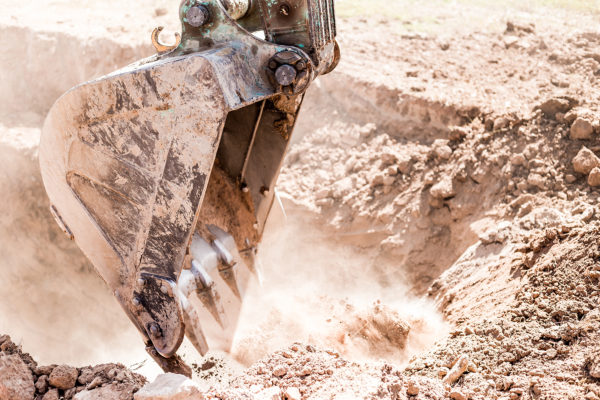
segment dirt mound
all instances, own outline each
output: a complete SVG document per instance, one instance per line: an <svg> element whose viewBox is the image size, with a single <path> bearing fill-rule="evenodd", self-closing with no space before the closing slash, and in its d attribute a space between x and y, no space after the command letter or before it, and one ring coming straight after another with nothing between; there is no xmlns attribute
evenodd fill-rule
<svg viewBox="0 0 600 400"><path fill-rule="evenodd" d="M146 383L146 379L142 376L131 371L121 364L106 364L77 368L65 365L53 365L41 366L27 353L23 352L21 348L11 341L9 335L0 335L0 398L7 400L29 400L34 398L46 400L71 399L81 400L92 399L131 399L134 393Z"/></svg>

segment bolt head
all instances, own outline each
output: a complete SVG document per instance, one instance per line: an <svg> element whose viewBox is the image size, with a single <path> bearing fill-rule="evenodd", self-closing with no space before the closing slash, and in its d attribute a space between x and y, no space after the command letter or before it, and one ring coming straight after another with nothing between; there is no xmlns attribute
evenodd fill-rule
<svg viewBox="0 0 600 400"><path fill-rule="evenodd" d="M297 74L296 69L292 66L288 64L284 64L277 68L275 72L275 76L276 80L279 84L283 86L287 86L291 85L295 81Z"/></svg>
<svg viewBox="0 0 600 400"><path fill-rule="evenodd" d="M202 26L208 22L210 15L208 9L204 6L194 6L189 8L186 13L186 20L189 25L193 27L198 27Z"/></svg>
<svg viewBox="0 0 600 400"><path fill-rule="evenodd" d="M149 331L151 336L156 337L160 336L160 329L159 325L155 322L152 322L149 327Z"/></svg>
<svg viewBox="0 0 600 400"><path fill-rule="evenodd" d="M301 60L302 61L298 61L298 62L295 66L297 70L301 71L305 69L306 69L307 66L305 61Z"/></svg>
<svg viewBox="0 0 600 400"><path fill-rule="evenodd" d="M138 305L139 307L141 303L139 299L140 298L134 297L132 301L133 305L137 307Z"/></svg>

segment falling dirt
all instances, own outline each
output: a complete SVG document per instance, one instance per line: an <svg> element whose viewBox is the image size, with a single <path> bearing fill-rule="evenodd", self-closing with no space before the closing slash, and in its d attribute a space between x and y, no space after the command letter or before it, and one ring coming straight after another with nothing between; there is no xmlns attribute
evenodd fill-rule
<svg viewBox="0 0 600 400"><path fill-rule="evenodd" d="M457 2L412 7L410 18L350 16L347 0L342 0L339 39L344 59L334 74L320 78L309 90L278 185L279 201L269 221L259 255L264 271L263 286L249 289L231 355L211 354L202 359L186 343L183 356L194 365L197 390L187 398L368 399L600 399L599 231L600 138L600 34L593 11L535 6L476 4ZM50 217L37 166L37 144L42 120L53 101L69 87L149 54L149 40L141 40L155 22L177 30L172 4L156 0L142 11L124 4L123 19L115 18L110 5L54 1L43 15L9 1L0 2L9 11L0 18L0 31L11 39L0 63L0 150L3 162L0 177L4 212L0 214L0 297L0 331L11 335L0 340L0 373L0 398L30 398L50 393L70 399L79 391L99 396L116 388L129 400L145 381L118 362L154 378L156 374L133 327L77 248L63 236ZM62 364L52 380L53 367L40 368L33 358L44 364Z"/></svg>

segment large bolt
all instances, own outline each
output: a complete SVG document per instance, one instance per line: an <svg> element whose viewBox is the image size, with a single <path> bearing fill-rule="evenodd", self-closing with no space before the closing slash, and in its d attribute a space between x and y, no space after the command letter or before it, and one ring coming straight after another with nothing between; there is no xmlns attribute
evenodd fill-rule
<svg viewBox="0 0 600 400"><path fill-rule="evenodd" d="M283 86L287 86L291 85L295 81L297 74L296 69L292 66L288 64L285 64L278 67L275 72L275 77L278 83Z"/></svg>
<svg viewBox="0 0 600 400"><path fill-rule="evenodd" d="M159 326L156 322L152 322L149 327L150 335L153 337L160 337L161 335L160 327Z"/></svg>
<svg viewBox="0 0 600 400"><path fill-rule="evenodd" d="M205 6L200 5L198 6L194 6L189 8L186 13L186 20L189 25L193 27L198 27L202 26L207 23L210 17L210 14L208 10Z"/></svg>

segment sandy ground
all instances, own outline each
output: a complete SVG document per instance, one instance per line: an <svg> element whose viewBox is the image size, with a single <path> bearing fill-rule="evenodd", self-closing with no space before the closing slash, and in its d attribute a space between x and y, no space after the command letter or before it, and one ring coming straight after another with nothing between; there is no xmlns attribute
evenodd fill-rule
<svg viewBox="0 0 600 400"><path fill-rule="evenodd" d="M320 79L310 90L278 187L286 215L275 209L261 251L266 283L248 296L232 355L210 354L202 360L185 346L184 358L195 365L196 388L188 398L236 398L545 399L600 399L598 288L598 188L600 181L599 110L600 32L593 22L598 16L584 9L534 7L535 2L519 4L459 2L410 7L410 2L391 2L386 16L363 8L359 16L351 2L340 1L340 43L345 57L335 73ZM154 379L158 371L146 355L135 331L78 249L64 238L46 211L48 206L37 169L36 156L40 125L51 103L69 87L151 53L148 31L158 24L177 30L173 4L155 0L141 10L136 3L120 4L117 16L114 3L50 1L41 13L35 5L16 5L14 1L1 1L0 30L8 45L0 60L1 198L6 211L0 215L0 280L0 320L0 329L40 361L38 365L11 345L0 345L0 370L11 371L26 399L49 392L72 398L78 390L108 397L111 389L129 399L144 381L120 366L86 370L83 365L120 362ZM78 381L65 390L57 380L45 385L54 368L38 369L45 364L72 364L80 368L64 372ZM12 388L0 379L0 396Z"/></svg>

